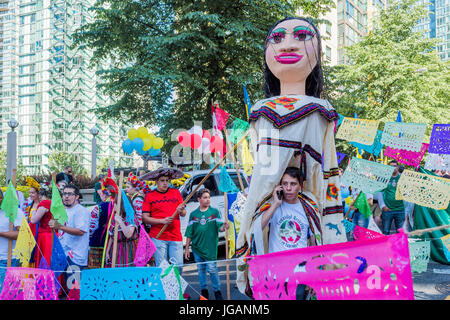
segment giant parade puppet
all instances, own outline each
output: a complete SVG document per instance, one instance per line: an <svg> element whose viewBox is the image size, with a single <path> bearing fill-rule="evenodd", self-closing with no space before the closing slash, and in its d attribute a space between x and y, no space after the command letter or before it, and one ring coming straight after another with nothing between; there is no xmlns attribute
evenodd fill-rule
<svg viewBox="0 0 450 320"><path fill-rule="evenodd" d="M268 253L268 227L261 229L261 213L270 208L273 190L279 185L286 168L294 166L300 169L301 190L298 196L307 217L317 245L337 243L346 241L345 231L341 223L343 216L343 210L339 188L339 172L335 147L334 132L338 115L328 101L321 98L324 84L321 61L321 39L318 29L311 21L301 18L287 18L276 23L270 30L264 44L264 89L266 98L255 103L250 114L250 133L255 160L255 164L246 204L236 245L237 269L237 284L240 291L251 295L251 279L245 257Z"/></svg>

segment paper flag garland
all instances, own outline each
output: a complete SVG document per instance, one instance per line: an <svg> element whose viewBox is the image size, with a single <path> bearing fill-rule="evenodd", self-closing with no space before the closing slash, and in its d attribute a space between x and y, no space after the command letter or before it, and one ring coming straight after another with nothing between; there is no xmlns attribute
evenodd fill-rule
<svg viewBox="0 0 450 320"><path fill-rule="evenodd" d="M14 186L11 181L10 181L6 191L4 195L4 198L1 204L1 208L5 213L6 216L13 224L16 219L19 206L19 201L17 195L16 188L15 190Z"/></svg>
<svg viewBox="0 0 450 320"><path fill-rule="evenodd" d="M336 134L336 138L345 140L355 142L366 145L372 145L374 141L377 131L379 121L375 120L371 120L352 118L345 117Z"/></svg>
<svg viewBox="0 0 450 320"><path fill-rule="evenodd" d="M450 154L450 124L434 124L430 139L430 143L429 152L435 154Z"/></svg>
<svg viewBox="0 0 450 320"><path fill-rule="evenodd" d="M253 171L254 161L249 149L248 144L246 139L245 138L241 145L241 158L243 169L247 176L251 176Z"/></svg>
<svg viewBox="0 0 450 320"><path fill-rule="evenodd" d="M155 252L156 251L156 247L151 239L145 230L144 226L141 223L140 229L138 245L137 246L134 261L134 265L140 267L145 266L147 263L151 258Z"/></svg>
<svg viewBox="0 0 450 320"><path fill-rule="evenodd" d="M443 244L443 248L444 254L448 262L450 262L450 234L444 235L446 236L441 237L441 240Z"/></svg>
<svg viewBox="0 0 450 320"><path fill-rule="evenodd" d="M53 242L51 258L51 264L50 266L51 270L55 272L55 276L57 277L61 274L63 270L65 270L68 264L65 252L58 238L54 232L53 237Z"/></svg>
<svg viewBox="0 0 450 320"><path fill-rule="evenodd" d="M417 168L419 167L420 163L424 156L428 148L429 144L423 143L420 151L418 152L398 149L387 147L386 148L384 155L388 157L392 158L396 160L400 163Z"/></svg>
<svg viewBox="0 0 450 320"><path fill-rule="evenodd" d="M366 240L288 250L270 254L254 256L248 261L249 271L253 280L252 285L254 298L258 300L264 299L275 300L295 299L297 286L302 284L312 287L316 293L318 300L414 300L414 294L409 255L407 235L402 232L397 234ZM329 268L332 265L338 266L338 270Z"/></svg>
<svg viewBox="0 0 450 320"><path fill-rule="evenodd" d="M373 194L385 188L387 185L391 177L394 170L394 167L375 162L353 157L346 169L342 177L342 183L345 185L360 189L364 192Z"/></svg>
<svg viewBox="0 0 450 320"><path fill-rule="evenodd" d="M220 177L219 190L222 192L232 193L236 193L240 191L239 190L236 186L230 175L229 175L227 171L226 166L223 166L221 170Z"/></svg>
<svg viewBox="0 0 450 320"><path fill-rule="evenodd" d="M418 172L408 170L404 170L398 182L395 198L398 200L403 200L423 206L432 208L438 210L446 209L448 207L450 199L450 179L446 179Z"/></svg>
<svg viewBox="0 0 450 320"><path fill-rule="evenodd" d="M127 196L125 191L122 188L122 197L124 205L124 209L126 214L125 221L126 221L128 225L136 225L134 210Z"/></svg>
<svg viewBox="0 0 450 320"><path fill-rule="evenodd" d="M30 268L12 267L7 269L3 286L3 288L0 294L0 300L58 300L57 290L56 290L53 271L44 269Z"/></svg>
<svg viewBox="0 0 450 320"><path fill-rule="evenodd" d="M423 140L425 136L426 124L415 123L395 122L386 122L384 128L381 140L381 143L387 146L397 149L413 151L418 152L421 150Z"/></svg>
<svg viewBox="0 0 450 320"><path fill-rule="evenodd" d="M183 294L189 284L179 275L178 267L174 265L170 265L166 260L163 260L159 266L162 270L161 275L161 279L166 297L166 300L183 300Z"/></svg>
<svg viewBox="0 0 450 320"><path fill-rule="evenodd" d="M81 281L80 300L165 300L165 295L161 280L161 268L151 267L142 268L132 267L127 267L123 268L107 268L83 270L81 274Z"/></svg>
<svg viewBox="0 0 450 320"><path fill-rule="evenodd" d="M23 217L15 247L13 253L20 262L23 265L27 264L31 257L32 252L36 244L36 242L32 232L24 216Z"/></svg>
<svg viewBox="0 0 450 320"><path fill-rule="evenodd" d="M381 142L382 132L381 130L377 130L376 137L375 135L374 142L370 145L362 144L354 142L350 142L351 145L359 149L361 149L376 156L378 156L383 148L383 144Z"/></svg>
<svg viewBox="0 0 450 320"><path fill-rule="evenodd" d="M429 153L426 159L424 168L428 170L439 170L450 171L450 154L437 154Z"/></svg>
<svg viewBox="0 0 450 320"><path fill-rule="evenodd" d="M431 251L430 241L410 241L409 244L410 256L411 266L412 272L419 273L426 272L428 264L430 257L430 249Z"/></svg>

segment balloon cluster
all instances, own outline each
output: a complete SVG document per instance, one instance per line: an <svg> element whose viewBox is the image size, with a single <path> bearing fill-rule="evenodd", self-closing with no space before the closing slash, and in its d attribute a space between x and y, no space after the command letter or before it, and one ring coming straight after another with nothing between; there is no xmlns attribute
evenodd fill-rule
<svg viewBox="0 0 450 320"><path fill-rule="evenodd" d="M195 126L188 131L183 131L178 134L178 142L184 147L189 147L196 150L202 154L212 153L219 152L223 150L224 142L223 138L217 135L211 136L208 130L202 130L202 127Z"/></svg>
<svg viewBox="0 0 450 320"><path fill-rule="evenodd" d="M148 132L147 128L143 127L139 127L137 130L133 128L128 130L128 139L124 140L122 144L122 148L125 153L130 154L135 151L142 156L146 155L147 153L151 156L156 156L160 154L160 150L164 144L163 139L152 134Z"/></svg>

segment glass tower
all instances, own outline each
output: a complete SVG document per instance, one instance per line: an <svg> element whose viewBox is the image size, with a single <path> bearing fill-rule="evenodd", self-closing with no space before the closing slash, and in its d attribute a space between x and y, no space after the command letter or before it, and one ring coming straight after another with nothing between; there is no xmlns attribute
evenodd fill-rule
<svg viewBox="0 0 450 320"><path fill-rule="evenodd" d="M96 89L99 80L89 63L92 52L87 49L71 48L73 32L83 24L93 21L92 13L87 10L95 1L81 0L13 0L0 3L0 13L3 47L0 52L3 56L1 67L0 128L1 146L6 148L6 133L10 130L6 122L13 116L20 122L18 134L18 158L30 174L37 173L48 168L48 158L54 151L62 151L75 155L78 161L90 172L91 158L91 144L92 136L89 130L95 125L100 131L97 137L97 158L110 158L118 161L120 157L128 163L132 165L132 157L125 157L121 149L121 142L126 138L126 129L112 122L104 122L98 119L92 110L110 104L111 100Z"/></svg>

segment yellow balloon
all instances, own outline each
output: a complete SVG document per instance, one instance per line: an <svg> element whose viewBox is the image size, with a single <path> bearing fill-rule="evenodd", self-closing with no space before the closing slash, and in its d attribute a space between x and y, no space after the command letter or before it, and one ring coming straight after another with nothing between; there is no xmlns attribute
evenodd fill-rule
<svg viewBox="0 0 450 320"><path fill-rule="evenodd" d="M139 127L137 130L138 136L139 138L143 139L148 136L148 132L147 128L143 127Z"/></svg>
<svg viewBox="0 0 450 320"><path fill-rule="evenodd" d="M136 129L132 128L133 129L129 129L128 132L128 138L131 140L133 140L138 137L138 131Z"/></svg>
<svg viewBox="0 0 450 320"><path fill-rule="evenodd" d="M155 140L154 138L153 144L153 148L156 149L160 149L164 144L164 142L162 138L158 137Z"/></svg>
<svg viewBox="0 0 450 320"><path fill-rule="evenodd" d="M148 136L143 138L142 139L144 143L143 150L144 151L145 151L149 150L152 146L152 141Z"/></svg>

